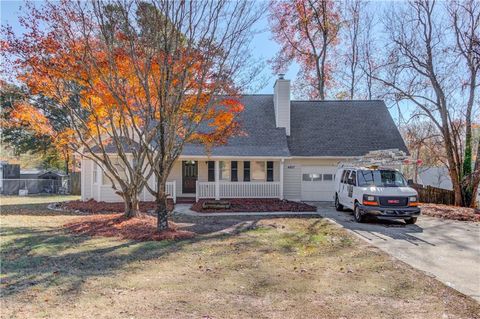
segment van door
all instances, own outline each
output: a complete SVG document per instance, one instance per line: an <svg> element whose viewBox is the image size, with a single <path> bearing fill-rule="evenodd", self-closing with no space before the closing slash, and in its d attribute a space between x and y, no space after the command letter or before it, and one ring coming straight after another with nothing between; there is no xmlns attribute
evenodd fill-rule
<svg viewBox="0 0 480 319"><path fill-rule="evenodd" d="M350 173L350 170L344 170L342 175L340 183L339 198L340 202L342 205L346 205L348 204L347 193L347 183L348 177Z"/></svg>
<svg viewBox="0 0 480 319"><path fill-rule="evenodd" d="M353 209L354 207L355 192L357 187L356 172L357 171L352 171L348 179L347 192L347 200L349 207Z"/></svg>

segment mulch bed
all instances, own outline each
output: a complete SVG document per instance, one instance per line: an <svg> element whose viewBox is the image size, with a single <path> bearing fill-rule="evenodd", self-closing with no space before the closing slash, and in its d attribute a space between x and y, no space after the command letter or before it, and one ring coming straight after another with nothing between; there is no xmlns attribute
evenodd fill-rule
<svg viewBox="0 0 480 319"><path fill-rule="evenodd" d="M440 204L423 203L421 206L421 211L423 215L424 215L446 219L456 220L463 221L469 221L480 222L480 210L478 209L469 208L452 206Z"/></svg>
<svg viewBox="0 0 480 319"><path fill-rule="evenodd" d="M203 202L212 200L199 200L197 203L193 204L191 209L197 212L316 212L316 207L303 203L285 200L275 199L229 199L224 201L230 202L231 206L229 209L207 209L203 208Z"/></svg>
<svg viewBox="0 0 480 319"><path fill-rule="evenodd" d="M93 236L116 237L133 240L146 241L177 240L191 238L195 236L194 232L179 230L176 224L169 222L169 229L161 232L156 232L156 218L147 215L137 218L126 218L121 214L112 214L110 215L97 215L86 217L65 225L67 230L76 234Z"/></svg>
<svg viewBox="0 0 480 319"><path fill-rule="evenodd" d="M98 202L92 199L91 200L85 201L78 200L67 202L63 204L63 208L69 210L77 210L85 213L92 214L111 212L124 212L124 204L121 202L118 203ZM140 202L139 207L141 212L145 213L151 210L155 210L155 203L150 201L151 202ZM173 201L169 199L168 202L168 211L172 211L174 206Z"/></svg>

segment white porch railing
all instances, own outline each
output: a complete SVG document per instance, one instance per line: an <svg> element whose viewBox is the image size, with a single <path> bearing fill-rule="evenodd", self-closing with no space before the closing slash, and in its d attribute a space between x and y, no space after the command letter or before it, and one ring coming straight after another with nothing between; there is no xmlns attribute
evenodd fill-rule
<svg viewBox="0 0 480 319"><path fill-rule="evenodd" d="M281 188L279 182L219 182L219 197L222 198L281 198ZM209 198L216 198L216 182L197 182L196 195L196 199Z"/></svg>
<svg viewBox="0 0 480 319"><path fill-rule="evenodd" d="M167 198L172 198L174 203L176 203L176 182L174 181L170 181L172 182L166 182L166 188Z"/></svg>
<svg viewBox="0 0 480 319"><path fill-rule="evenodd" d="M198 201L198 199L205 198L215 198L215 182L198 182L197 180L196 185L196 201Z"/></svg>

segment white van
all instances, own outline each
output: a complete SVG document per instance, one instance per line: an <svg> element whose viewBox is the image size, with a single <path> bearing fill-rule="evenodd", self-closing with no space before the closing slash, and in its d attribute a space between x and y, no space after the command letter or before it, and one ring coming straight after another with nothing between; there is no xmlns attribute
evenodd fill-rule
<svg viewBox="0 0 480 319"><path fill-rule="evenodd" d="M337 170L335 178L335 206L338 211L348 208L354 210L354 217L357 222L363 222L366 215L372 215L379 218L394 219L404 219L407 224L414 224L420 214L420 207L418 207L418 193L413 188L409 187L404 177L399 171L389 168L380 168L376 166L368 167L342 167Z"/></svg>

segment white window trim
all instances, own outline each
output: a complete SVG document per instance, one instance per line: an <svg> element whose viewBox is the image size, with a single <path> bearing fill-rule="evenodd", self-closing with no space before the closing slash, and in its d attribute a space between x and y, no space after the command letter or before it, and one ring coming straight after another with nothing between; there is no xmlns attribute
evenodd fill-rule
<svg viewBox="0 0 480 319"><path fill-rule="evenodd" d="M93 163L92 175L93 183L94 185L98 185L98 167L99 167L96 162L92 161Z"/></svg>

